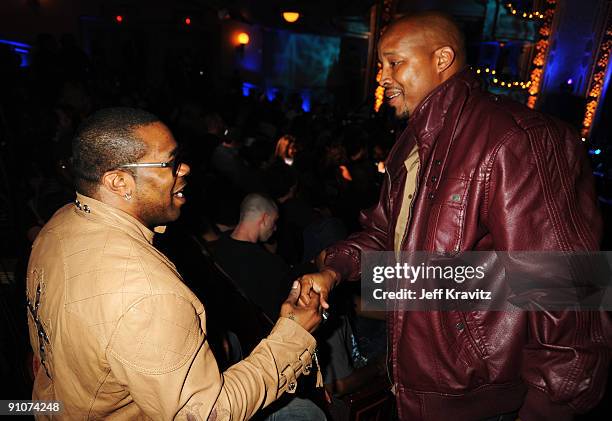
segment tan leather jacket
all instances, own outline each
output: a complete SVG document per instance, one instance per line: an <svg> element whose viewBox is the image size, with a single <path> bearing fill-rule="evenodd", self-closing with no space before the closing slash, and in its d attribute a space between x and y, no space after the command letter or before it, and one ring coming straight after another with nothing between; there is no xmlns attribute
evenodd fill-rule
<svg viewBox="0 0 612 421"><path fill-rule="evenodd" d="M127 214L93 199L77 194L77 202L61 208L42 230L34 245L28 269L27 288L29 334L35 357L42 361L35 377L33 400L61 400L65 409L57 419L77 420L86 419L190 419L249 419L258 409L271 403L286 390L294 391L298 374L309 371L315 347L315 339L294 321L281 317L270 335L259 344L247 358L221 374L206 340L205 310L201 302L183 283L173 264L151 244L154 233Z"/></svg>

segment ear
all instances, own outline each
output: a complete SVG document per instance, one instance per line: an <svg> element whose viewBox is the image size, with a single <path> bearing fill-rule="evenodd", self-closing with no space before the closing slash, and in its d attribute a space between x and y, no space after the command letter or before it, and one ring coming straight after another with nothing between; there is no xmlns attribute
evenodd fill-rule
<svg viewBox="0 0 612 421"><path fill-rule="evenodd" d="M264 226L267 226L269 223L270 216L267 212L263 212L262 214L261 221Z"/></svg>
<svg viewBox="0 0 612 421"><path fill-rule="evenodd" d="M127 172L116 170L105 172L102 178L102 186L108 191L121 197L123 197L127 194L131 195L135 189L135 181L132 175Z"/></svg>
<svg viewBox="0 0 612 421"><path fill-rule="evenodd" d="M452 47L448 46L439 47L435 52L436 61L436 65L438 73L441 73L448 69L454 62L456 57L455 52Z"/></svg>

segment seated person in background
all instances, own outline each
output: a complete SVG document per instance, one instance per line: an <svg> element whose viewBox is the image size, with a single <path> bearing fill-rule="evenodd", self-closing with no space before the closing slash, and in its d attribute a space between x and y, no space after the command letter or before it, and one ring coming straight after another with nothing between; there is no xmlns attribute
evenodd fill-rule
<svg viewBox="0 0 612 421"><path fill-rule="evenodd" d="M278 208L274 201L259 194L248 194L240 206L240 221L230 235L223 235L218 241L211 243L211 253L219 265L232 279L245 296L254 303L274 322L278 317L278 307L289 287L288 281L290 268L280 257L268 251L261 243L267 241L275 231L278 217ZM258 415L257 420L292 421L301 420L308 421L325 420L325 414L311 401L301 396L288 396ZM243 348L248 347L252 340L239 333L238 338ZM249 352L249 348L242 351ZM253 313L253 318L258 316Z"/></svg>
<svg viewBox="0 0 612 421"><path fill-rule="evenodd" d="M258 194L249 194L244 199L240 207L240 221L230 235L224 234L218 241L211 243L211 253L218 264L232 279L247 297L257 304L271 320L276 320L278 316L279 303L281 303L289 288L289 267L282 258L269 252L261 243L267 241L272 235L276 229L276 222L278 218L278 207L272 200Z"/></svg>

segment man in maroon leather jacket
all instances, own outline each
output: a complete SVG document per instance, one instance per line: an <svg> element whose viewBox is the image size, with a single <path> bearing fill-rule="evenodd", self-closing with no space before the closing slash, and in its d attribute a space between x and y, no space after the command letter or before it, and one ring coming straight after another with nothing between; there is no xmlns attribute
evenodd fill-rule
<svg viewBox="0 0 612 421"><path fill-rule="evenodd" d="M452 252L476 250L521 251L579 251L598 250L602 229L590 170L577 136L564 125L510 100L481 91L477 80L466 70L462 36L451 20L434 12L401 19L391 24L380 41L379 52L385 96L398 117L409 117L408 126L396 143L386 163L386 177L378 205L361 215L364 230L327 249L318 259L320 273L302 276L302 300L307 303L310 288L326 299L330 288L342 279L359 280L361 252L387 250ZM556 312L396 312L388 313L391 366L400 419L413 420L477 420L518 411L521 420L565 420L594 406L603 394L608 368L610 324L605 313L568 311ZM412 173L407 172L407 157L416 145L418 149L418 169ZM406 228L397 235L396 227L402 206L410 206ZM415 183L412 190L405 189L407 181Z"/></svg>

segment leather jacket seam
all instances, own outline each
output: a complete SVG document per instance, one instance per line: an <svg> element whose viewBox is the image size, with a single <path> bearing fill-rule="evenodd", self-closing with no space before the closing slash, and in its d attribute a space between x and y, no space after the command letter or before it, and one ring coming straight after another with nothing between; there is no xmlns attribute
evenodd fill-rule
<svg viewBox="0 0 612 421"><path fill-rule="evenodd" d="M127 360L118 354L112 347L117 335L118 327L122 320L129 311L146 300L158 296L164 296L171 295L184 300L192 307L190 301L181 296L170 292L171 293L163 293L146 295L140 298L128 307L118 320L106 348L106 352L110 354L123 364L134 369L138 372L146 374L155 375L169 373L178 369L185 365L194 354L196 348L204 342L196 338L198 337L193 338L192 343L189 348L184 357L172 366L162 369L159 368L151 369L144 368L132 362ZM196 313L194 307L194 314ZM199 327L199 322L197 324Z"/></svg>
<svg viewBox="0 0 612 421"><path fill-rule="evenodd" d="M110 367L109 366L106 371L105 375L100 378L97 385L95 389L95 391L91 399L91 403L87 412L87 419L90 419L91 417L94 406L99 394L101 387L103 386L111 372Z"/></svg>
<svg viewBox="0 0 612 421"><path fill-rule="evenodd" d="M411 388L404 385L399 385L400 390L422 395L433 395L446 397L453 398L460 398L466 396L466 395L475 393L490 389L504 389L510 387L515 387L520 385L520 382L508 382L504 383L487 383L470 390L466 393L459 393L455 394L436 391L427 391ZM529 382L523 381L524 384L530 387L532 386ZM542 391L541 387L533 386L536 388Z"/></svg>
<svg viewBox="0 0 612 421"><path fill-rule="evenodd" d="M513 127L496 143L491 152L490 158L485 162L485 175L486 173L484 188L483 206L485 223L488 223L489 211L491 193L491 185L494 184L494 172L498 154L501 149L507 142L515 137L519 133L524 131L517 127Z"/></svg>
<svg viewBox="0 0 612 421"><path fill-rule="evenodd" d="M572 224L576 229L576 233L582 242L585 249L589 249L588 244L593 244L593 239L588 239L588 230L581 218L577 217L576 206L576 201L567 195L572 191L568 186L571 180L568 180L568 174L571 172L567 166L568 160L563 151L557 143L553 143L553 151L557 165L563 169L559 174L562 185L562 190L569 204L570 218ZM554 137L552 131L557 130L551 125L546 125L545 128L550 138L563 138L563 134L556 132Z"/></svg>

